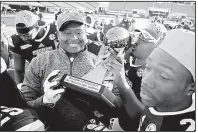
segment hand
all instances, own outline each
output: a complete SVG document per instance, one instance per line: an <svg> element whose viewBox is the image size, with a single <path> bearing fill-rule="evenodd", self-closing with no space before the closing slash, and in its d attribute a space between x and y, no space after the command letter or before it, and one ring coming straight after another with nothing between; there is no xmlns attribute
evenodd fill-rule
<svg viewBox="0 0 198 133"><path fill-rule="evenodd" d="M114 81L116 85L117 85L119 89L122 88L126 88L124 87L128 84L125 76L124 61L124 54L120 56L113 60L111 60L107 63L105 64L106 68L112 71L114 75Z"/></svg>
<svg viewBox="0 0 198 133"><path fill-rule="evenodd" d="M125 75L124 64L124 54L121 55L121 56L114 58L113 58L104 64L107 69L112 71L115 76L115 77L123 75Z"/></svg>
<svg viewBox="0 0 198 133"><path fill-rule="evenodd" d="M52 103L54 104L60 99L62 92L63 94L65 90L63 89L59 89L53 90L53 88L59 85L59 81L52 81L53 78L57 76L60 71L61 70L55 70L51 72L46 79L43 86L44 88L44 93L45 93L43 97L43 102L44 104L48 103Z"/></svg>
<svg viewBox="0 0 198 133"><path fill-rule="evenodd" d="M108 46L104 46L103 43L98 54L99 57L102 58L107 58L110 54L109 49L108 51Z"/></svg>

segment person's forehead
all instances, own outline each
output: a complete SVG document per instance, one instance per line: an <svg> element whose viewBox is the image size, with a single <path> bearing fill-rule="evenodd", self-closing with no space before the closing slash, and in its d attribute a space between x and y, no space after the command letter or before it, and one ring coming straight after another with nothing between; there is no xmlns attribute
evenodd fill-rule
<svg viewBox="0 0 198 133"><path fill-rule="evenodd" d="M162 68L171 70L174 74L179 75L187 75L185 74L189 73L187 69L177 60L173 57L163 50L159 48L155 48L148 58L147 61L153 62L157 64L156 66L160 66Z"/></svg>
<svg viewBox="0 0 198 133"><path fill-rule="evenodd" d="M67 23L65 30L68 29L80 29L84 28L84 25L79 23L72 22L68 24Z"/></svg>
<svg viewBox="0 0 198 133"><path fill-rule="evenodd" d="M148 60L155 61L161 64L173 65L172 66L174 65L172 64L168 64L166 63L173 62L178 62L178 63L174 63L179 65L179 63L178 61L166 52L160 48L158 47L156 48L155 48L148 58Z"/></svg>

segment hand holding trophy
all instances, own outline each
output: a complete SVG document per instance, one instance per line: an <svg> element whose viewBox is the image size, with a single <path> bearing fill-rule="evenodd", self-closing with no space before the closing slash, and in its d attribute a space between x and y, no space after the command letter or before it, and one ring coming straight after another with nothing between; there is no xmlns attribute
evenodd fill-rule
<svg viewBox="0 0 198 133"><path fill-rule="evenodd" d="M129 32L125 29L121 27L113 27L105 34L103 44L100 51L98 55L100 57L98 57L100 61L96 63L96 66L94 70L93 70L83 77L83 79L84 79L101 84L103 84L103 81L108 77L110 77L107 75L111 75L111 72L110 67L106 67L106 63L107 64L111 62L119 62L122 64L124 64L124 55L125 51L128 47L130 43L130 37ZM100 59L103 58L102 60Z"/></svg>

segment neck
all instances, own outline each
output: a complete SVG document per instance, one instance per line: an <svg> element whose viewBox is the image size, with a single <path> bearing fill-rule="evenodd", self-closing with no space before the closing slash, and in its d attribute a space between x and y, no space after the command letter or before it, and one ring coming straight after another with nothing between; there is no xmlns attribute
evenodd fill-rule
<svg viewBox="0 0 198 133"><path fill-rule="evenodd" d="M75 58L78 54L79 53L67 53L70 58Z"/></svg>
<svg viewBox="0 0 198 133"><path fill-rule="evenodd" d="M156 107L156 110L160 112L171 112L180 111L186 109L191 106L192 102L192 98L190 97L189 97L185 99L179 104L177 102L176 106L175 104L170 106L160 107Z"/></svg>

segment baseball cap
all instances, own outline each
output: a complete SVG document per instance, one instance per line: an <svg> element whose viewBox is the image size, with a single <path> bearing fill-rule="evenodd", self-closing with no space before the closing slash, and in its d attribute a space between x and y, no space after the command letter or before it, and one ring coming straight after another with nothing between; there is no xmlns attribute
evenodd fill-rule
<svg viewBox="0 0 198 133"><path fill-rule="evenodd" d="M163 29L166 27L164 27L160 24L156 23L152 23L147 25L142 29L136 29L133 31L140 32L141 32L143 36L144 40L148 41L149 42L156 42L162 35L162 34L167 32L167 30Z"/></svg>
<svg viewBox="0 0 198 133"><path fill-rule="evenodd" d="M37 26L37 25L39 18L38 16L29 11L25 10L21 11L18 11L20 12L16 13L15 17L15 21L16 29L18 33L25 34L27 33L32 29Z"/></svg>
<svg viewBox="0 0 198 133"><path fill-rule="evenodd" d="M64 24L68 24L70 22L78 22L84 24L85 22L84 17L84 13L79 11L72 10L68 10L64 12L59 15L57 19L57 30L61 30L61 29L63 25Z"/></svg>
<svg viewBox="0 0 198 133"><path fill-rule="evenodd" d="M195 33L191 31L183 29L175 29L167 32L166 36L159 46L159 48L160 48L169 54L177 60L186 68L187 68L192 75L195 82Z"/></svg>

